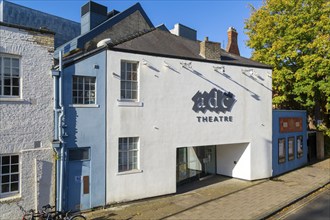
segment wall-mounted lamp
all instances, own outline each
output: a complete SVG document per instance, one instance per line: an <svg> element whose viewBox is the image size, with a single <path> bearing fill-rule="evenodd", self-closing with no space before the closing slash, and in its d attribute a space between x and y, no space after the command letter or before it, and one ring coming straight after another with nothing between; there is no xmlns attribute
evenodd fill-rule
<svg viewBox="0 0 330 220"><path fill-rule="evenodd" d="M242 69L242 73L255 79L257 76L258 78L258 74L253 70L255 69Z"/></svg>
<svg viewBox="0 0 330 220"><path fill-rule="evenodd" d="M169 64L165 61L163 61L164 66L169 68L170 66L170 64Z"/></svg>
<svg viewBox="0 0 330 220"><path fill-rule="evenodd" d="M224 74L225 72L225 66L213 66L214 70L215 71L221 74Z"/></svg>
<svg viewBox="0 0 330 220"><path fill-rule="evenodd" d="M148 66L148 61L147 61L144 59L142 59L142 64Z"/></svg>
<svg viewBox="0 0 330 220"><path fill-rule="evenodd" d="M192 68L192 62L180 62L180 63L183 68L190 69Z"/></svg>

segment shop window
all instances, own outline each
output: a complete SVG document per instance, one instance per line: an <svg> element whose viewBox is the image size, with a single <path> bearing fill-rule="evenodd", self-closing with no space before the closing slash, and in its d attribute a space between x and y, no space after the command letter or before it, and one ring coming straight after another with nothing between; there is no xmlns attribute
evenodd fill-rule
<svg viewBox="0 0 330 220"><path fill-rule="evenodd" d="M286 149L285 138L282 138L278 140L278 163L284 163L286 160Z"/></svg>
<svg viewBox="0 0 330 220"><path fill-rule="evenodd" d="M19 156L17 155L0 155L0 198L3 197L9 196L16 193L19 193L19 181L20 175L19 170Z"/></svg>
<svg viewBox="0 0 330 220"><path fill-rule="evenodd" d="M297 144L297 158L301 158L303 155L303 136L297 136L296 142Z"/></svg>
<svg viewBox="0 0 330 220"><path fill-rule="evenodd" d="M288 140L288 158L289 162L290 160L294 160L294 148L295 138L293 137L289 137Z"/></svg>
<svg viewBox="0 0 330 220"><path fill-rule="evenodd" d="M138 62L128 61L121 61L121 75L120 94L121 100L136 101L138 100L138 78L137 74L138 70Z"/></svg>
<svg viewBox="0 0 330 220"><path fill-rule="evenodd" d="M78 76L73 76L72 97L72 103L75 104L95 104L96 102L96 92L95 88L96 84L96 77Z"/></svg>
<svg viewBox="0 0 330 220"><path fill-rule="evenodd" d="M138 150L139 138L137 137L125 137L123 138L119 138L118 145L119 143L119 152L118 159L119 157L118 166L118 170L119 172L123 172L133 170L137 170L138 168Z"/></svg>
<svg viewBox="0 0 330 220"><path fill-rule="evenodd" d="M19 98L20 94L20 59L16 57L11 56L2 54L0 54L0 98Z"/></svg>

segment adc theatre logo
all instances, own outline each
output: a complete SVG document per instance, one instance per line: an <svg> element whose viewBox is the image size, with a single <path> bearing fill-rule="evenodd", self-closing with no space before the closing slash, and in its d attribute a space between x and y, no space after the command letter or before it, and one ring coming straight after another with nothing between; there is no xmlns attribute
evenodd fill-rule
<svg viewBox="0 0 330 220"><path fill-rule="evenodd" d="M216 114L230 112L232 109L236 101L233 94L229 92L223 92L214 88L209 92L205 92L201 93L199 90L193 97L192 100L194 103L192 110L196 112L197 113L202 112L204 115L207 111L211 112L218 113ZM234 117L230 116L220 116L216 115L218 116L197 116L198 122L232 122Z"/></svg>

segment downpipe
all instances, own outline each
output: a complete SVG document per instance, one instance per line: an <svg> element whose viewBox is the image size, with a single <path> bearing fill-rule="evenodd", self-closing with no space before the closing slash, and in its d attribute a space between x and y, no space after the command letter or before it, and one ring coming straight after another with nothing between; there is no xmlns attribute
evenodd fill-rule
<svg viewBox="0 0 330 220"><path fill-rule="evenodd" d="M56 211L63 211L63 195L64 173L64 169L65 143L63 139L63 127L64 109L62 95L63 91L62 84L63 77L62 60L62 53L60 50L59 55L59 61L58 74L53 74L54 94L54 104L53 108L54 112L54 142L57 142L54 148L57 157L56 160Z"/></svg>

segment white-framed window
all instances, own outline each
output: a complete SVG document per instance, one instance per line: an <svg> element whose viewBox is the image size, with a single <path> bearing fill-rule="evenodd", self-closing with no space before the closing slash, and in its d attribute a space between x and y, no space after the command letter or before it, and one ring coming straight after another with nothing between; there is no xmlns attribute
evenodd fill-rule
<svg viewBox="0 0 330 220"><path fill-rule="evenodd" d="M19 182L20 178L19 167L19 155L0 155L0 198L8 196L14 194L19 193Z"/></svg>
<svg viewBox="0 0 330 220"><path fill-rule="evenodd" d="M139 138L137 137L123 137L119 139L118 143L119 147L119 153L118 170L119 172L123 172L133 170L137 170L138 168L138 152Z"/></svg>
<svg viewBox="0 0 330 220"><path fill-rule="evenodd" d="M138 100L138 62L132 61L126 61L122 60L121 63L121 77L120 92L120 96L121 100L136 101Z"/></svg>
<svg viewBox="0 0 330 220"><path fill-rule="evenodd" d="M6 54L0 54L0 98L19 98L20 96L20 60L18 57Z"/></svg>
<svg viewBox="0 0 330 220"><path fill-rule="evenodd" d="M96 77L84 76L73 76L72 93L72 104L95 104L96 102Z"/></svg>

